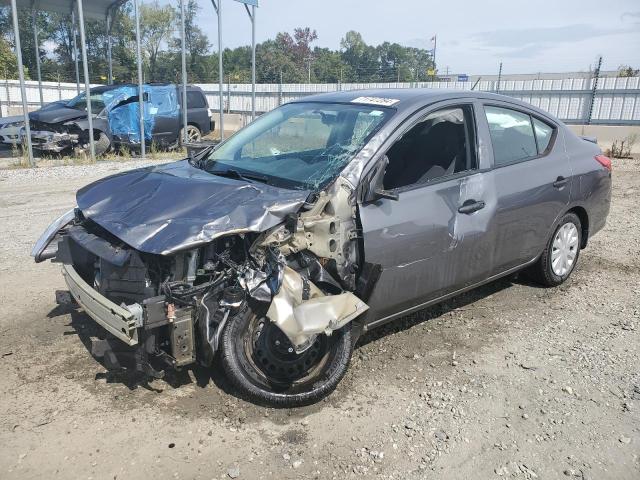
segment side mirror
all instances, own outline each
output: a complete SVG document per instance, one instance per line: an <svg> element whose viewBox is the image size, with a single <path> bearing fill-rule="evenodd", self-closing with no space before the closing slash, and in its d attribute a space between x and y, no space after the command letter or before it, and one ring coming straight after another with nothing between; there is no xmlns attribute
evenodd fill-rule
<svg viewBox="0 0 640 480"><path fill-rule="evenodd" d="M375 168L375 170L369 182L369 188L364 198L365 202L374 202L379 199L383 198L393 200L398 200L399 198L397 193L384 189L383 182L384 177L389 161L388 157L385 155Z"/></svg>

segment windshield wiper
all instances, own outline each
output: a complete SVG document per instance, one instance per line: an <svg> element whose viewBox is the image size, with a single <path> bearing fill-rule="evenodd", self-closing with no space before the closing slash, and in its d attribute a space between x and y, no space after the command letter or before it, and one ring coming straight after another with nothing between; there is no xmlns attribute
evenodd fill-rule
<svg viewBox="0 0 640 480"><path fill-rule="evenodd" d="M262 175L251 173L240 173L239 171L232 169L225 170L206 170L210 173L216 175L225 177L252 181L250 180L257 181L263 183L268 183L268 178Z"/></svg>

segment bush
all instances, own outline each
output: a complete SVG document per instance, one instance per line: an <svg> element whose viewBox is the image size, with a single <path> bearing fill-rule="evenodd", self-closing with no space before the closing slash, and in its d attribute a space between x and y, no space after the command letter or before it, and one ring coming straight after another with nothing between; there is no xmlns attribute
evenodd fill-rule
<svg viewBox="0 0 640 480"><path fill-rule="evenodd" d="M631 134L620 140L615 140L610 148L605 152L608 157L615 158L631 158L631 151L638 138L638 134Z"/></svg>

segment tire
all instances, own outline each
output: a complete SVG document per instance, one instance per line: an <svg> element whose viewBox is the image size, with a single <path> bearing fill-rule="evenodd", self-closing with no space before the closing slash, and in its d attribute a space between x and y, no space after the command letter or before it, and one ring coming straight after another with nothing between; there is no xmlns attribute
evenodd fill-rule
<svg viewBox="0 0 640 480"><path fill-rule="evenodd" d="M188 124L187 129L188 143L196 142L200 142L202 138L202 134L200 129L194 125ZM184 143L184 128L180 128L180 135L178 141L180 143Z"/></svg>
<svg viewBox="0 0 640 480"><path fill-rule="evenodd" d="M312 345L299 355L288 351L291 345L278 327L245 306L242 310L229 320L224 328L221 338L220 358L226 376L244 398L260 405L275 407L296 407L312 404L324 398L334 390L347 371L353 349L351 328L350 324L334 332L330 336L320 335Z"/></svg>
<svg viewBox="0 0 640 480"><path fill-rule="evenodd" d="M101 156L108 152L111 148L111 142L107 134L103 132L99 131L97 137L98 138L94 138L94 150L96 157Z"/></svg>
<svg viewBox="0 0 640 480"><path fill-rule="evenodd" d="M567 213L562 218L550 238L542 254L538 260L531 268L529 272L531 276L534 280L542 285L551 287L560 285L567 280L575 268L578 261L582 239L581 236L581 223L578 217L573 213ZM562 247L563 237L567 238L565 246L568 248L568 252L574 252L563 256L563 248L557 247ZM565 253L567 248L564 248Z"/></svg>

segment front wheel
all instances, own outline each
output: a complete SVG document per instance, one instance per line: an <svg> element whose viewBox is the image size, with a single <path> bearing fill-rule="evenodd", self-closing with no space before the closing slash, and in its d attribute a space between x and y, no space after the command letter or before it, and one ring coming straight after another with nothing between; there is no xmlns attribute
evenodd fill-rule
<svg viewBox="0 0 640 480"><path fill-rule="evenodd" d="M282 331L265 317L254 312L247 306L227 322L223 331L221 341L221 359L224 370L228 378L239 391L250 400L259 404L277 407L297 407L317 402L333 391L347 371L353 347L350 323L328 336L323 334L318 336L310 347L298 354Z"/></svg>
<svg viewBox="0 0 640 480"><path fill-rule="evenodd" d="M573 213L568 213L562 218L538 261L532 266L530 272L536 281L546 286L556 286L562 284L570 275L574 269L577 263L580 251L581 239L581 223L578 217Z"/></svg>

